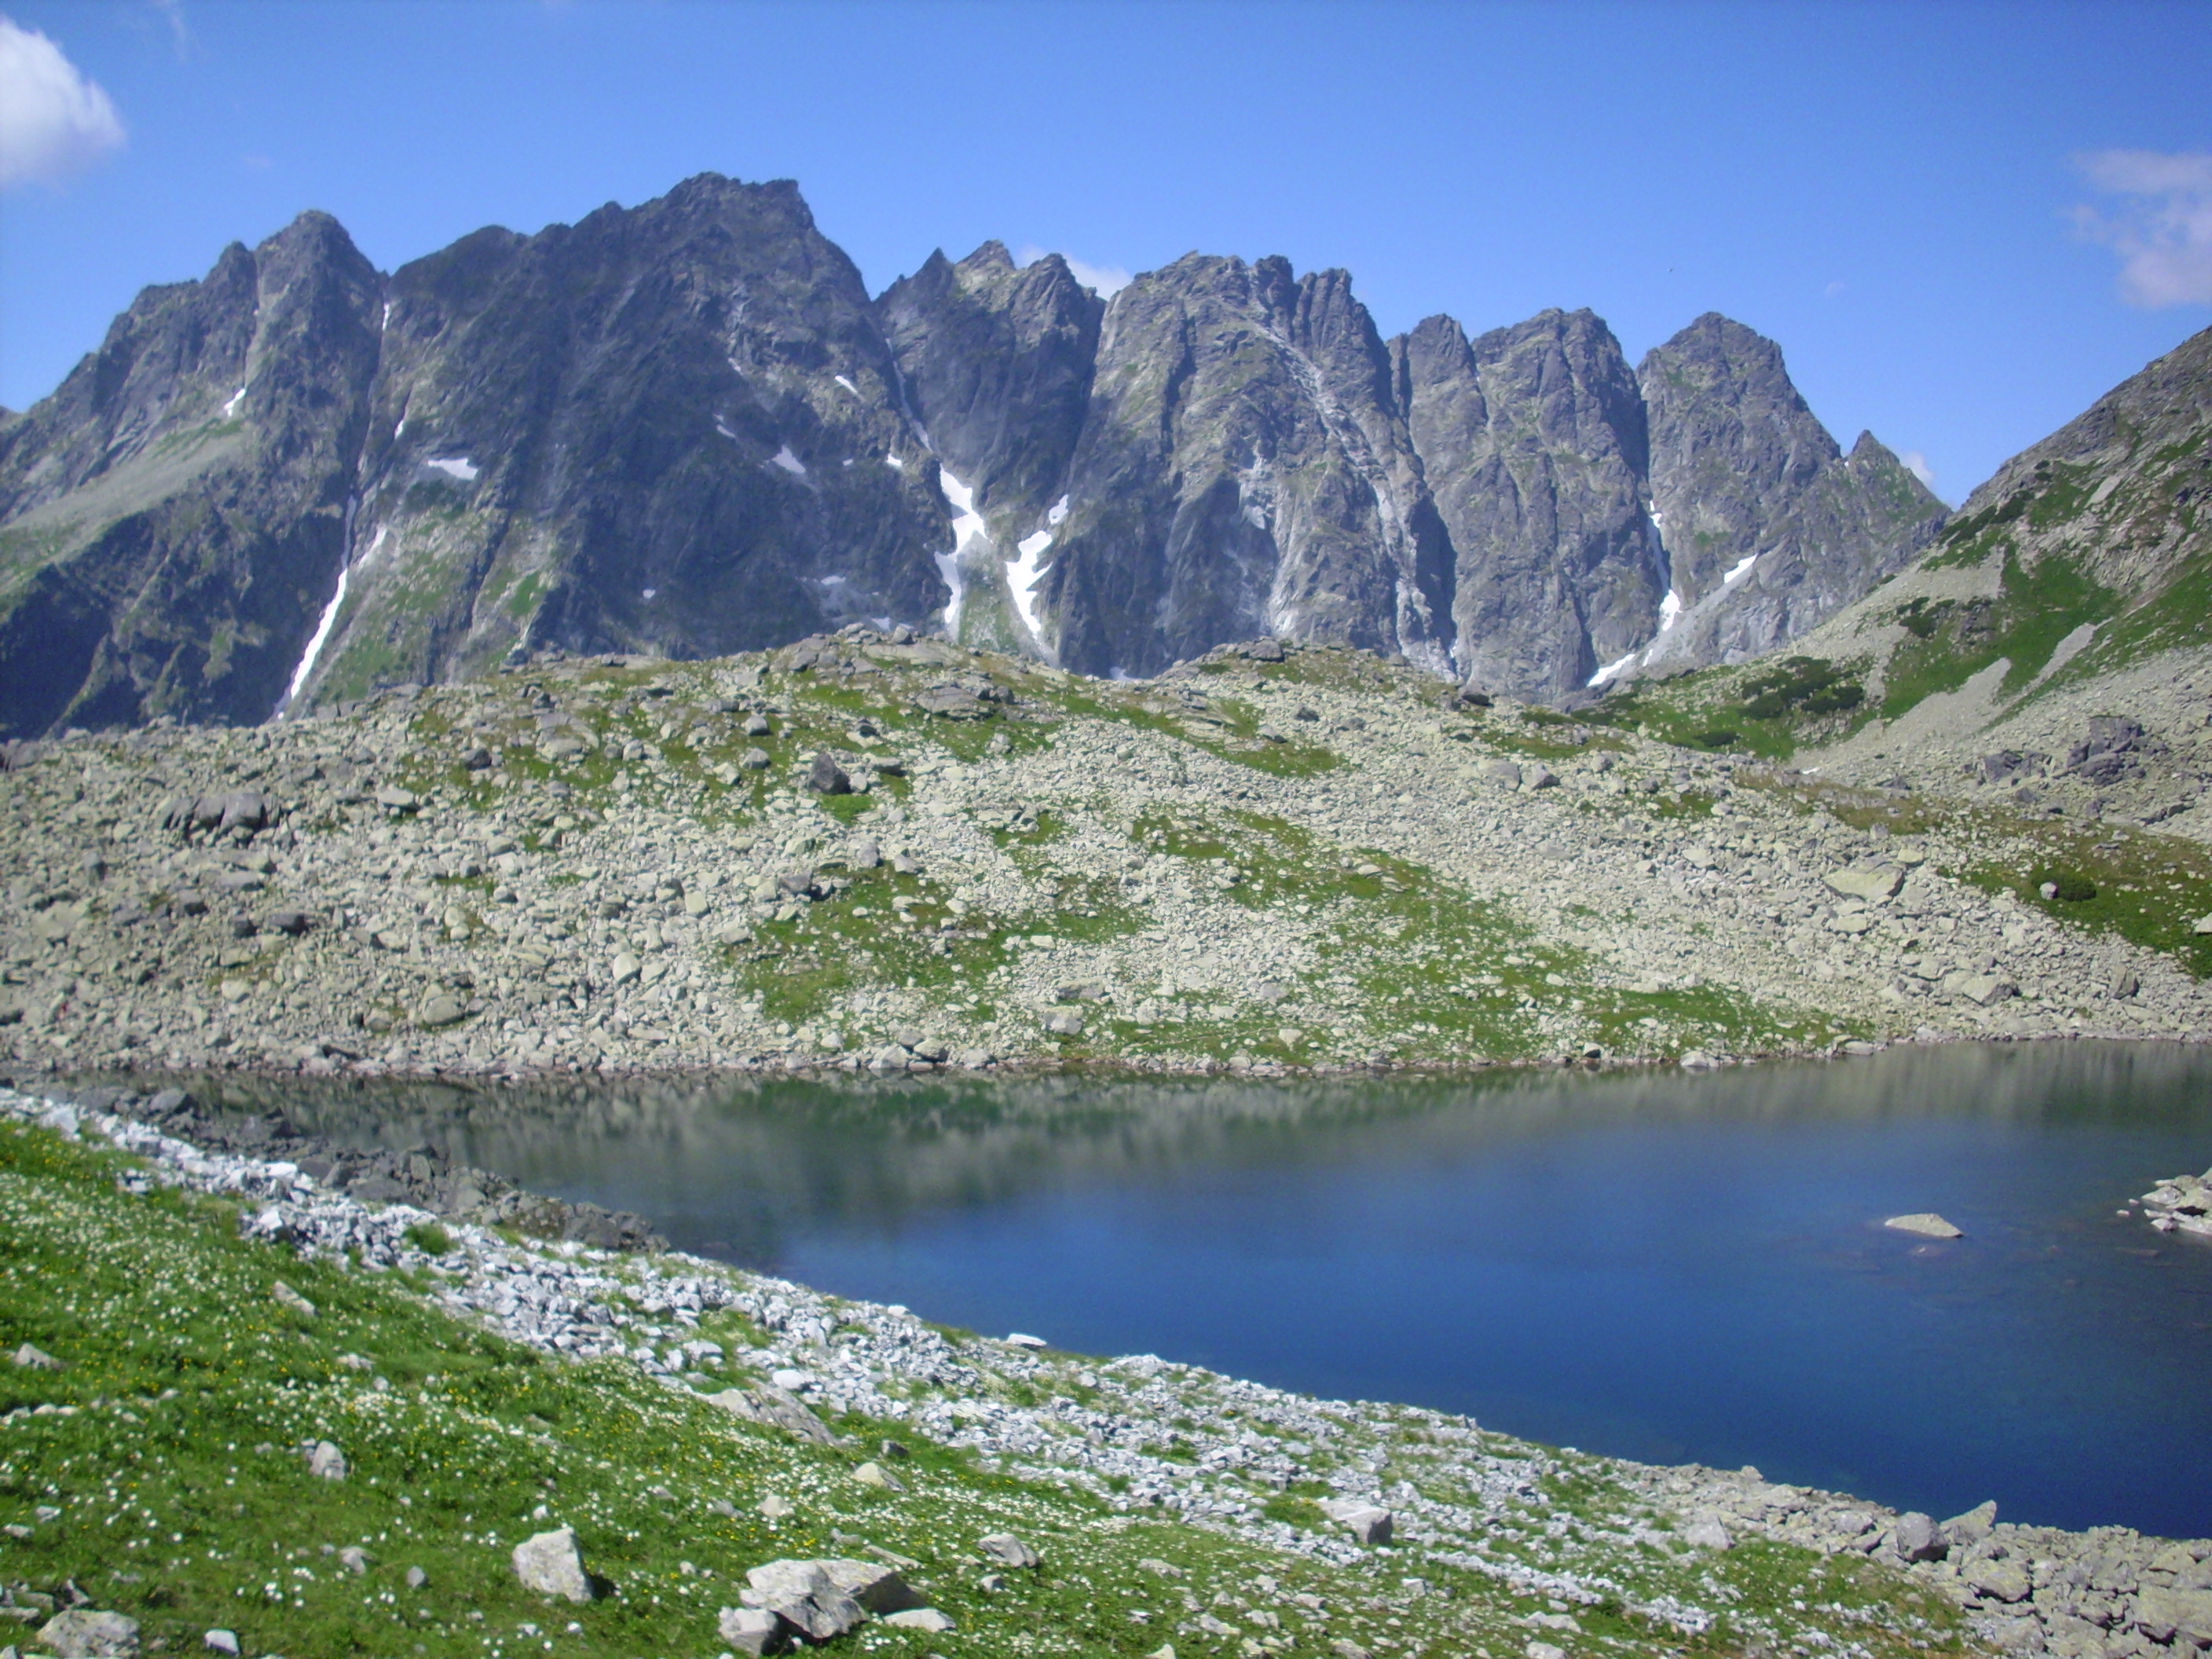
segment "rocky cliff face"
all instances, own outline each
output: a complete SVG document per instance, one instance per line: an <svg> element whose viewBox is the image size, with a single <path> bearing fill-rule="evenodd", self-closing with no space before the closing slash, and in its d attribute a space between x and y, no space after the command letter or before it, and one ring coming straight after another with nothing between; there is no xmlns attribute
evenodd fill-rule
<svg viewBox="0 0 2212 1659"><path fill-rule="evenodd" d="M1039 647L1012 583L1034 573L1009 570L1024 540L1049 539L1088 407L1104 305L1054 254L1018 269L1003 246L993 240L957 264L936 252L914 276L899 279L878 301L878 312L902 374L907 409L921 421L941 470L940 483L953 512L953 539L937 561L950 595L945 613L945 630L961 639L1016 649Z"/></svg>
<svg viewBox="0 0 2212 1659"><path fill-rule="evenodd" d="M1668 581L1665 557L1648 510L1646 420L1635 378L1606 325L1589 312L1552 312L1470 342L1453 319L1435 316L1391 343L1399 399L1454 552L1455 621L1462 676L1484 687L1551 699L1584 685L1597 669L1651 639Z"/></svg>
<svg viewBox="0 0 2212 1659"><path fill-rule="evenodd" d="M310 213L252 252L234 244L204 280L147 289L49 399L0 428L0 727L12 732L130 723L163 713L192 720L257 720L274 708L343 559L348 496L369 407L383 282L333 219Z"/></svg>
<svg viewBox="0 0 2212 1659"><path fill-rule="evenodd" d="M543 647L702 657L773 645L854 621L909 625L1035 653L1091 674L1150 674L1222 642L1268 635L1372 647L1521 696L1558 699L1626 656L1696 662L1767 648L1818 621L1905 559L1941 509L1871 438L1844 458L1795 392L1771 342L1707 317L1647 359L1640 383L1599 319L1553 312L1472 340L1443 317L1386 346L1345 274L1193 254L1100 301L1054 257L1020 269L996 242L954 264L939 254L874 301L788 182L752 185L702 174L655 201L526 235L492 228L382 277L326 216L309 215L255 251L231 248L204 281L148 290L52 398L0 425L0 726L17 734L173 714L242 723L409 681L449 680Z"/></svg>
<svg viewBox="0 0 2212 1659"><path fill-rule="evenodd" d="M855 267L819 233L793 185L747 185L707 175L635 210L611 207L530 238L487 230L395 274L362 478L348 593L308 684L328 696L354 695L380 681L440 679L479 668L520 645L697 656L774 643L863 617L924 622L942 601L928 555L945 543L945 514L921 439L901 411L896 368Z"/></svg>
<svg viewBox="0 0 2212 1659"><path fill-rule="evenodd" d="M1121 289L1106 312L1089 411L1070 470L1066 514L1033 592L1045 644L1066 666L1090 673L1148 675L1221 641L1275 635L1375 647L1444 666L1450 651L1449 557L1404 422L1393 404L1387 352L1341 270L1294 277L1287 262L1189 256Z"/></svg>
<svg viewBox="0 0 2212 1659"><path fill-rule="evenodd" d="M1872 434L1863 434L1847 457L1796 392L1776 343L1717 313L1708 313L1647 356L1638 372L1650 422L1651 503L1668 556L1678 618L1641 658L1638 667L1684 667L1757 656L1815 627L1905 566L1930 541L1945 520L1946 508Z"/></svg>

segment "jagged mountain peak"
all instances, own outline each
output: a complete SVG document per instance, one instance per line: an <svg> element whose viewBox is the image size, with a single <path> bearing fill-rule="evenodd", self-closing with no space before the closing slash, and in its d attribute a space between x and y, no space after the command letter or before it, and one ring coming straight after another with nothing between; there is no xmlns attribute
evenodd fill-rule
<svg viewBox="0 0 2212 1659"><path fill-rule="evenodd" d="M1899 497L1894 457L1864 438L1848 463L1798 397L1773 343L1717 313L1698 319L1632 371L1602 318L1563 307L1474 335L1442 313L1386 342L1345 270L1194 251L1101 300L1054 254L1023 265L995 239L955 261L940 250L873 299L790 179L754 183L702 172L655 198L526 234L492 226L381 276L328 214L307 212L253 249L229 247L199 282L148 289L55 396L0 426L0 651L41 694L7 705L9 729L165 710L240 720L399 681L454 677L539 647L719 654L860 619L937 627L1098 673L1149 673L1224 641L1275 633L1391 651L1519 696L1562 698L1658 630L1663 596L1711 597L1746 556L1729 538L1798 549L1760 568L1832 568L1844 588L1887 566L1893 522L1846 495ZM1692 653L1742 648L1741 630L1698 635ZM1804 533L1816 497L1837 537Z"/></svg>

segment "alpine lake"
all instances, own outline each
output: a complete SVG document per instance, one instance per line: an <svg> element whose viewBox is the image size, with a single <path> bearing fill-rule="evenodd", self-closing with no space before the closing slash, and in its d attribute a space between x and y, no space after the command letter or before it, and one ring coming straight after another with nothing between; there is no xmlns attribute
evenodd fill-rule
<svg viewBox="0 0 2212 1659"><path fill-rule="evenodd" d="M2212 1164L2212 1048L2091 1042L1895 1048L1869 1059L1686 1071L1522 1071L1284 1081L1095 1077L597 1080L555 1087L196 1079L210 1104L284 1113L299 1127L356 1147L428 1146L543 1192L643 1213L676 1247L995 1335L1019 1330L1084 1354L1151 1353L1325 1397L1405 1401L1464 1413L1513 1435L1649 1462L1739 1467L1943 1516L1993 1497L2006 1519L2078 1528L2115 1522L2175 1537L2212 1533L2212 1239L2156 1233L2129 1203L2160 1178ZM1965 1234L1939 1242L1884 1227L1886 1217L1935 1210Z"/></svg>

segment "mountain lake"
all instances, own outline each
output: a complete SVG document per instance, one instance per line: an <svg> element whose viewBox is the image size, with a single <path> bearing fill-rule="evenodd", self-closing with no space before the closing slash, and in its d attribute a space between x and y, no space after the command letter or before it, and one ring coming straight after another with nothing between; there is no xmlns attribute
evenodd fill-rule
<svg viewBox="0 0 2212 1659"><path fill-rule="evenodd" d="M1944 1517L1993 1497L2005 1518L2076 1528L2117 1522L2164 1535L2212 1536L2212 1241L2156 1232L2127 1204L2160 1178L2212 1164L2212 1050L2164 1043L1908 1047L1858 1060L1747 1066L1711 1073L1542 1071L1298 1080L915 1077L875 1081L711 1077L496 1088L415 1083L194 1080L225 1107L284 1109L299 1126L356 1146L428 1145L543 1192L644 1213L677 1247L994 1334L1033 1332L1064 1349L1105 1356L1144 1352L1322 1396L1404 1401L1470 1414L1490 1429L1647 1462L1757 1466L1769 1479L1836 1489ZM1884 1227L1887 1216L1937 1211L1966 1234L1941 1243Z"/></svg>

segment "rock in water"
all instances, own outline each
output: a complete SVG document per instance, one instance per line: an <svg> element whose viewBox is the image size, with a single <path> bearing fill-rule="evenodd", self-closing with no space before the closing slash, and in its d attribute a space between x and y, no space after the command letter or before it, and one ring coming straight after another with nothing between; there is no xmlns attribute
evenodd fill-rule
<svg viewBox="0 0 2212 1659"><path fill-rule="evenodd" d="M137 1621L118 1613L76 1608L60 1613L41 1627L36 1638L37 1649L58 1659L137 1659L142 1650Z"/></svg>
<svg viewBox="0 0 2212 1659"><path fill-rule="evenodd" d="M1885 1227L1923 1237L1938 1239L1954 1239L1964 1237L1963 1231L1935 1212L1916 1212L1888 1218L1884 1224Z"/></svg>
<svg viewBox="0 0 2212 1659"><path fill-rule="evenodd" d="M594 1600L594 1589L582 1563L573 1528L565 1526L556 1530L536 1534L515 1547L511 1556L514 1569L524 1588L541 1595L563 1598L572 1602L585 1603Z"/></svg>

